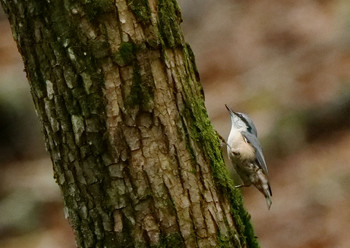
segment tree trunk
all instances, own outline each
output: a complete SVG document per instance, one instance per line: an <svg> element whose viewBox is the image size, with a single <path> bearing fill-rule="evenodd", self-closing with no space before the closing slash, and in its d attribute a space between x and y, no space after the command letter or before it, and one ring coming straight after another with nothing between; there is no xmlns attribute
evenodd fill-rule
<svg viewBox="0 0 350 248"><path fill-rule="evenodd" d="M23 58L36 110L42 124L48 150L52 159L55 178L63 193L66 213L74 230L78 247L258 247L248 215L243 207L240 193L234 189L226 171L217 136L208 119L192 52L185 42L180 28L181 16L176 0L92 0L88 1L56 0L1 0L2 5L9 18L13 34Z"/></svg>

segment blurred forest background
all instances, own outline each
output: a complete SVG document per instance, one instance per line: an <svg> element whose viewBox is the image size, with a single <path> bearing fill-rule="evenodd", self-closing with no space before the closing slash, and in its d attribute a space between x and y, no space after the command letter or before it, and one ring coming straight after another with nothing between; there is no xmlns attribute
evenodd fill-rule
<svg viewBox="0 0 350 248"><path fill-rule="evenodd" d="M350 80L350 2L346 0L258 0L221 0L180 0L183 14L185 38L194 51L206 97L206 105L213 125L225 138L229 133L230 121L224 104L230 105L233 110L248 113L255 122L259 132L270 173L270 179L273 192L273 203L270 211L267 210L263 196L254 188L243 189L245 205L249 212L262 248L323 248L327 247L348 248L350 243ZM8 21L0 9L0 237L0 247L7 248L75 247L73 234L68 223L64 218L62 199L58 188L54 181L51 162L44 149L44 140L34 109L20 56L13 40Z"/></svg>

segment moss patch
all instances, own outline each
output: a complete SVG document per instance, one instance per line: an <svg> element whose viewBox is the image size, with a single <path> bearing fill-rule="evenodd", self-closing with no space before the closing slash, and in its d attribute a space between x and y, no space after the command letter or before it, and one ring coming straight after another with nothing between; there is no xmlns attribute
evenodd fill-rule
<svg viewBox="0 0 350 248"><path fill-rule="evenodd" d="M171 233L173 234L163 235L161 237L160 244L156 246L152 247L151 245L152 248L180 248L185 247L185 244L183 239L181 233Z"/></svg>
<svg viewBox="0 0 350 248"><path fill-rule="evenodd" d="M113 59L117 64L121 66L130 65L135 61L136 57L135 53L136 51L135 46L133 43L129 42L123 42L120 47L119 51L117 52L113 55Z"/></svg>
<svg viewBox="0 0 350 248"><path fill-rule="evenodd" d="M180 26L181 20L180 11L177 2L174 0L158 0L158 5L159 23L158 27L160 32L161 38L165 46L172 48L174 47L183 46L183 39L181 30Z"/></svg>
<svg viewBox="0 0 350 248"><path fill-rule="evenodd" d="M187 52L190 63L191 61L191 66L193 69L194 74L196 77L196 81L200 82L200 77L198 69L195 62L195 57L193 52L189 44L187 43L186 42L186 47L185 52Z"/></svg>
<svg viewBox="0 0 350 248"><path fill-rule="evenodd" d="M85 12L86 12L88 17L91 21L96 20L99 16L108 12L112 12L116 10L115 8L114 1L114 0L81 0L79 1L83 4Z"/></svg>
<svg viewBox="0 0 350 248"><path fill-rule="evenodd" d="M154 97L154 93L153 89L150 84L147 84L147 80L146 79L142 79L138 65L134 65L133 76L133 82L131 86L130 94L127 96L126 103L127 105L132 107L138 105L139 105L142 110L148 111L153 108L154 103L153 99Z"/></svg>
<svg viewBox="0 0 350 248"><path fill-rule="evenodd" d="M127 0L128 5L131 10L135 16L137 20L141 22L143 24L150 24L151 22L151 12L150 7L148 3L148 0Z"/></svg>

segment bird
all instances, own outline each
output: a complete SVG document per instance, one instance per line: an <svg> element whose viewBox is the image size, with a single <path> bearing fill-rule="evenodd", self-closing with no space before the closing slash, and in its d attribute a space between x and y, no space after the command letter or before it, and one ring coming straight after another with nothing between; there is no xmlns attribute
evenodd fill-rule
<svg viewBox="0 0 350 248"><path fill-rule="evenodd" d="M229 112L231 120L231 129L226 144L228 157L235 171L238 175L242 182L242 184L234 186L237 188L253 185L264 195L268 209L270 209L272 202L271 198L272 194L268 176L268 171L261 145L258 139L257 129L256 129L255 125L247 114L232 111L230 107L225 104L226 107Z"/></svg>

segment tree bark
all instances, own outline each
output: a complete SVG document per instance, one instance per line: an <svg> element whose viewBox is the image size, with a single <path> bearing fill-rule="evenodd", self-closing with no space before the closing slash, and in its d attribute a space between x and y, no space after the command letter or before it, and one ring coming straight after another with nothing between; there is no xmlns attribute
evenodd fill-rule
<svg viewBox="0 0 350 248"><path fill-rule="evenodd" d="M82 1L60 0L1 0L2 5L9 18L14 38L22 55L36 110L43 127L47 147L52 159L55 178L63 193L66 214L76 234L77 247L258 247L248 215L242 205L242 196L234 188L225 168L218 139L208 119L201 87L190 47L185 43L180 26L181 13L175 0L98 0Z"/></svg>

